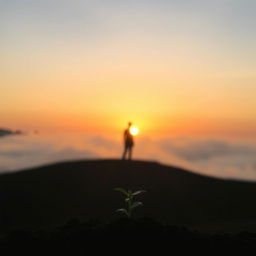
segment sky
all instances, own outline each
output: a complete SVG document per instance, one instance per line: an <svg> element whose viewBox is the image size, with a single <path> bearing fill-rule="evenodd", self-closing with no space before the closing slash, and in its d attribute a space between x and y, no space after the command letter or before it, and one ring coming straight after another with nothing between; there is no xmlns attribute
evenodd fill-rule
<svg viewBox="0 0 256 256"><path fill-rule="evenodd" d="M128 121L133 121L141 130L142 135L159 139L170 136L213 136L254 137L256 133L256 32L256 2L252 0L97 0L90 1L83 0L0 0L0 83L1 97L0 106L1 126L16 129L61 132L94 133L111 136L119 134Z"/></svg>

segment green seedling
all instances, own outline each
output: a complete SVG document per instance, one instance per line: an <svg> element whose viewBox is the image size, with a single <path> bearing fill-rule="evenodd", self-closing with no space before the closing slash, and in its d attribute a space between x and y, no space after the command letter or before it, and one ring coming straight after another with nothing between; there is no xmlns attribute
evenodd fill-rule
<svg viewBox="0 0 256 256"><path fill-rule="evenodd" d="M146 192L145 190L141 190L133 192L130 190L126 190L122 188L115 188L114 190L122 193L125 197L126 208L117 209L117 213L118 212L124 213L129 219L130 217L131 219L133 210L139 206L143 206L143 203L141 202L135 201L137 202L133 202L134 197L138 195Z"/></svg>

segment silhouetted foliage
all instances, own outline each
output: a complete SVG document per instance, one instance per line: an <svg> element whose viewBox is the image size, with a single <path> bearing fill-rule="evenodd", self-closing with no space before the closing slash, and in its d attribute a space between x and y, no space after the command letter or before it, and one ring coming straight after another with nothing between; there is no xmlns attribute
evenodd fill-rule
<svg viewBox="0 0 256 256"><path fill-rule="evenodd" d="M126 208L117 209L117 212L120 212L124 214L129 218L133 217L132 216L132 213L134 209L140 206L143 206L143 203L138 201L133 201L136 196L146 192L145 190L141 190L135 191L134 192L130 190L126 190L122 188L115 188L114 190L122 193L125 197Z"/></svg>

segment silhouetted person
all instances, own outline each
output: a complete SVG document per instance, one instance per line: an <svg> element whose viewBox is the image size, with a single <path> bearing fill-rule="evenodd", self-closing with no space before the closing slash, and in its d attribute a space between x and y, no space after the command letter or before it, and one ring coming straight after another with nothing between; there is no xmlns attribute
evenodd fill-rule
<svg viewBox="0 0 256 256"><path fill-rule="evenodd" d="M132 149L134 145L133 136L130 132L130 130L132 123L130 122L128 123L128 127L124 132L124 151L122 159L124 160L125 159L127 154L128 154L128 159L131 160L132 156Z"/></svg>

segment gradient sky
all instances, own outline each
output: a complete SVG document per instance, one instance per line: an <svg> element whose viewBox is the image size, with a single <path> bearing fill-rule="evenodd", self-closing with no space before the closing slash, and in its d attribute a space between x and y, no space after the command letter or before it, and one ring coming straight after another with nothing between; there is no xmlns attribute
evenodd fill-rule
<svg viewBox="0 0 256 256"><path fill-rule="evenodd" d="M60 130L115 133L124 127L129 120L134 121L146 136L155 131L158 135L178 134L231 135L247 135L252 136L256 134L256 14L256 0L95 0L91 1L81 0L0 0L0 87L1 91L0 112L2 127L59 131Z"/></svg>

